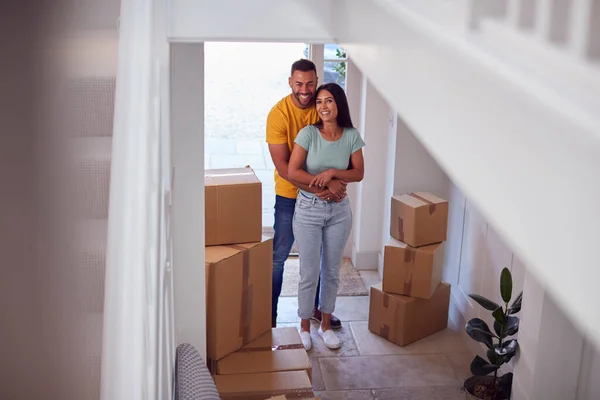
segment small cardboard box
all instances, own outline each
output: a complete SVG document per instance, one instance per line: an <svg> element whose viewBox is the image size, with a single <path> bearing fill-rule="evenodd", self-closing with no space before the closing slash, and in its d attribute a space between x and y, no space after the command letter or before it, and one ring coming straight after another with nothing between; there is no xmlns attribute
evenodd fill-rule
<svg viewBox="0 0 600 400"><path fill-rule="evenodd" d="M396 195L392 197L391 206L391 210L390 233L392 237L413 247L417 247L445 241L447 233L448 207L448 201L427 192L417 192L408 194Z"/></svg>
<svg viewBox="0 0 600 400"><path fill-rule="evenodd" d="M450 287L448 283L442 282L438 287L434 295L429 299L420 299L406 296L384 293L380 284L371 287L368 329L372 332L400 346L405 346L430 335L447 327L450 296Z"/></svg>
<svg viewBox="0 0 600 400"><path fill-rule="evenodd" d="M238 350L271 330L272 266L272 253L273 239L264 237L260 242L221 246L206 246L206 291L207 313L207 352L208 364L211 369L216 361Z"/></svg>
<svg viewBox="0 0 600 400"><path fill-rule="evenodd" d="M292 371L305 370L312 383L312 368L310 360L304 348L286 349L273 351L269 350L255 351L242 349L222 359L217 362L217 375L226 375L247 374L269 372Z"/></svg>
<svg viewBox="0 0 600 400"><path fill-rule="evenodd" d="M270 332L251 342L236 352L218 361L216 374L223 375L301 370L306 370L309 377L312 382L312 365L302 343L298 330L292 327L286 327L282 328L273 328Z"/></svg>
<svg viewBox="0 0 600 400"><path fill-rule="evenodd" d="M241 243L256 242L261 241L262 229L262 184L250 167L244 168L220 169L206 170L204 175L205 183L205 246Z"/></svg>
<svg viewBox="0 0 600 400"><path fill-rule="evenodd" d="M256 351L261 350L280 350L285 349L304 348L297 328L293 327L276 327L278 328L273 328L268 332L257 339L244 346L242 350L252 350Z"/></svg>
<svg viewBox="0 0 600 400"><path fill-rule="evenodd" d="M443 265L443 243L438 243L417 248L412 247L395 239L390 239L384 248L384 258L382 288L384 292L427 299L432 297L441 282Z"/></svg>
<svg viewBox="0 0 600 400"><path fill-rule="evenodd" d="M311 384L306 371L284 371L278 372L249 374L229 375L215 375L214 380L222 400L263 400L267 398L280 395L285 395L287 399L310 398L314 397Z"/></svg>

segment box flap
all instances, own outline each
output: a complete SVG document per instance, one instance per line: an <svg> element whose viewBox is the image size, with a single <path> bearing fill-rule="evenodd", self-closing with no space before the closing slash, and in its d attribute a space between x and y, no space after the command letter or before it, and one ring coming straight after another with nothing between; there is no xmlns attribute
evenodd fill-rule
<svg viewBox="0 0 600 400"><path fill-rule="evenodd" d="M214 380L220 395L223 397L244 399L252 396L263 395L265 399L271 396L285 394L301 394L306 393L306 397L313 397L312 386L306 371L285 371L279 372L250 374L228 375L218 375L214 376Z"/></svg>
<svg viewBox="0 0 600 400"><path fill-rule="evenodd" d="M204 177L205 179L205 186L239 185L240 184L252 184L261 183L255 174L252 168L248 167L243 168L212 169L205 171Z"/></svg>
<svg viewBox="0 0 600 400"><path fill-rule="evenodd" d="M427 192L416 192L414 193L409 194L414 197L419 197L431 203L438 204L446 203L448 201L431 193Z"/></svg>
<svg viewBox="0 0 600 400"><path fill-rule="evenodd" d="M297 328L293 327L280 327L278 328L272 328L272 330L264 335L243 347L240 351L269 350L280 350L294 348L304 348Z"/></svg>
<svg viewBox="0 0 600 400"><path fill-rule="evenodd" d="M412 193L408 193L399 195L394 195L393 199L397 200L411 207L415 208L432 205L438 204L447 203L447 200L443 199L428 192L416 192Z"/></svg>
<svg viewBox="0 0 600 400"><path fill-rule="evenodd" d="M205 246L205 263L215 264L219 262L243 251L254 247L270 239L270 237L262 236L260 242L244 243L227 245L209 246Z"/></svg>
<svg viewBox="0 0 600 400"><path fill-rule="evenodd" d="M239 351L224 358L218 362L218 375L239 374L248 374L262 372L293 371L298 370L310 370L312 367L308 356L304 348L300 349L293 349L273 351L269 350L265 351Z"/></svg>

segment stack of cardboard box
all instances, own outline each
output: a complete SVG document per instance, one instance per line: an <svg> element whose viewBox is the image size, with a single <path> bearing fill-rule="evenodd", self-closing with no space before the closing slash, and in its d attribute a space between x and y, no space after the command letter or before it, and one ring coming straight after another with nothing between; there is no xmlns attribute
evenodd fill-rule
<svg viewBox="0 0 600 400"><path fill-rule="evenodd" d="M450 285L442 280L443 254L443 243L446 239L448 212L448 201L426 191L392 196L390 230L391 238L384 248L383 276L382 283L371 287L370 297L369 326L370 331L400 346L404 346L444 329L447 325L450 294Z"/></svg>
<svg viewBox="0 0 600 400"><path fill-rule="evenodd" d="M205 229L206 245L207 362L222 399L252 399L263 400L272 396L290 394L306 398L313 397L311 380L312 372L310 361L301 341L298 331L294 328L271 328L272 268L273 239L262 237L262 184L251 168L207 170L205 174Z"/></svg>

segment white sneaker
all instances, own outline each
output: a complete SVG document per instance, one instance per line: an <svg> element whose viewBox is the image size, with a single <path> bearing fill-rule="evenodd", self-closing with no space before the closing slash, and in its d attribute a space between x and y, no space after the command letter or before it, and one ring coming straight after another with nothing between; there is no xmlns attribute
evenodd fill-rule
<svg viewBox="0 0 600 400"><path fill-rule="evenodd" d="M323 332L321 327L319 327L318 333L323 339L325 345L330 349L336 349L340 348L341 344L340 341L334 332L330 329L324 331Z"/></svg>
<svg viewBox="0 0 600 400"><path fill-rule="evenodd" d="M309 351L312 347L312 342L310 334L310 332L306 331L300 331L300 335L302 342L303 345L306 351Z"/></svg>

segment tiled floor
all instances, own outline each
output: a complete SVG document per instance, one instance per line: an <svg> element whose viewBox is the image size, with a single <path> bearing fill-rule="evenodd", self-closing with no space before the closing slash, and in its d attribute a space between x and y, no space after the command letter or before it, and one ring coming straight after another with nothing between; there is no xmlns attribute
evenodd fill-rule
<svg viewBox="0 0 600 400"><path fill-rule="evenodd" d="M313 348L308 352L313 366L313 387L316 395L322 400L438 400L463 400L465 396L460 389L463 380L469 376L469 365L472 358L463 337L463 330L451 327L404 347L400 347L368 331L368 315L369 299L367 295L355 297L338 297L335 315L342 320L343 326L338 335L342 342L341 349L333 351L326 348L317 333L318 325L313 322L312 329ZM298 326L297 301L296 297L281 297L279 303L278 326ZM379 281L378 273L374 271L360 271L366 285L371 285Z"/></svg>

